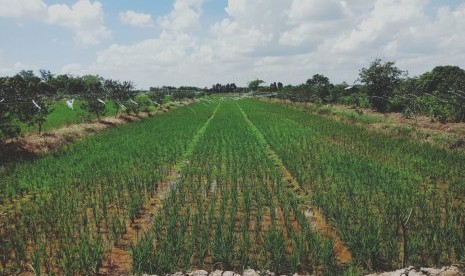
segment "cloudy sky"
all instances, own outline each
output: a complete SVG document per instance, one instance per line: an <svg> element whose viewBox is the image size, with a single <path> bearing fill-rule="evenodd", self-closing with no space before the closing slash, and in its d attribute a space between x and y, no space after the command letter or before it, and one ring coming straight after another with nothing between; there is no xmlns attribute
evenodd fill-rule
<svg viewBox="0 0 465 276"><path fill-rule="evenodd" d="M138 88L167 85L185 85L208 86L216 82L244 85L252 79L259 78L267 82L280 81L286 84L299 84L317 73L326 75L334 82L346 81L352 84L357 78L359 69L365 67L375 58L396 61L398 66L415 76L436 66L449 64L465 67L465 0L459 0L195 0L0 0L0 76L11 75L23 69L47 69L57 74L99 74L103 77L134 81Z"/></svg>

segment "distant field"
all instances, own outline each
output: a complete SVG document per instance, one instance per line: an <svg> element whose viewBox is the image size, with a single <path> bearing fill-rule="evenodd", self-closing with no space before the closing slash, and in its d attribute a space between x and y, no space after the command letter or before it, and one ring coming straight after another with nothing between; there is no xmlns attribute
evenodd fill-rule
<svg viewBox="0 0 465 276"><path fill-rule="evenodd" d="M163 274L201 268L211 271L217 269L242 271L248 267L288 274L296 272L329 275L357 275L366 272L393 269L403 265L438 266L465 261L465 184L465 154L369 132L362 128L275 104L250 99L240 100L228 98L204 101L86 138L68 146L56 154L8 167L0 175L3 180L0 185L0 274L32 272L63 274L96 274L115 249L123 250L131 261L132 272ZM73 112L60 104L52 115L50 128L66 124L61 115ZM320 210L337 237L315 224L316 209ZM135 231L134 243L126 247L117 246ZM349 253L342 256L337 240L342 240ZM138 232L142 224L148 224L145 235Z"/></svg>

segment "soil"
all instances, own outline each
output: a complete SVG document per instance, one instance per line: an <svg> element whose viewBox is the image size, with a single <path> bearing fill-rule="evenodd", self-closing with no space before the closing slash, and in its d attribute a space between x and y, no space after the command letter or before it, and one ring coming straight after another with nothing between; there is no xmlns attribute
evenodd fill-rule
<svg viewBox="0 0 465 276"><path fill-rule="evenodd" d="M179 176L179 171L175 169L170 172L168 177L161 183L159 183L157 190L145 205L143 209L139 211L137 218L132 222L130 219L126 220L126 232L121 239L117 241L115 245L111 249L106 252L102 266L98 273L101 275L131 275L132 261L129 250L132 243L149 230L152 224L155 213L162 208L162 202L164 198L170 190L171 185Z"/></svg>

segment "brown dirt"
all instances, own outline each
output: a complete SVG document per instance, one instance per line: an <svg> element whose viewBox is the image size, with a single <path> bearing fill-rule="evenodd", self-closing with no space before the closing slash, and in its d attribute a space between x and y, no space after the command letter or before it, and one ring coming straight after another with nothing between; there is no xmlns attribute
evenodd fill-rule
<svg viewBox="0 0 465 276"><path fill-rule="evenodd" d="M334 242L334 253L338 262L341 264L346 264L351 262L352 258L352 254L337 233L333 226L327 223L322 213L308 201L305 203L307 210L311 211L311 216L307 216L310 225L324 237L332 239ZM283 163L279 156L277 155L269 145L264 136L263 137L267 153L270 159L274 161L278 167L282 175L288 189L292 190L297 195L307 196L307 192L302 190L299 184ZM260 131L255 126L251 120L247 117L246 113L241 110L246 121L262 135Z"/></svg>
<svg viewBox="0 0 465 276"><path fill-rule="evenodd" d="M170 184L174 182L179 176L179 170L173 169L167 178L158 185L157 192L150 198L133 222L129 219L125 221L126 227L126 231L122 238L111 248L106 252L102 266L99 271L99 275L131 275L132 261L129 250L130 245L149 230L152 225L154 216L162 207L162 202L165 197L170 191Z"/></svg>

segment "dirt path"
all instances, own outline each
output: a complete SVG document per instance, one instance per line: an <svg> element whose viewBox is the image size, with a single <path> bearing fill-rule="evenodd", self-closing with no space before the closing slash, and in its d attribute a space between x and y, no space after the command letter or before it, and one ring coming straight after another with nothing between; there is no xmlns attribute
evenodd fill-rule
<svg viewBox="0 0 465 276"><path fill-rule="evenodd" d="M352 259L352 255L348 248L345 245L334 229L327 223L322 213L308 200L305 204L306 209L305 214L311 226L325 237L330 238L334 240L334 252L338 261L342 264L349 263ZM283 163L281 159L271 147L263 134L248 117L244 110L237 104L243 116L245 121L250 125L261 144L265 147L268 156L279 168L287 187L292 190L298 195L306 195L306 194Z"/></svg>
<svg viewBox="0 0 465 276"><path fill-rule="evenodd" d="M163 200L168 194L172 188L178 184L181 177L181 173L187 164L198 142L207 129L210 123L214 118L221 104L218 104L213 113L201 128L197 132L188 146L186 150L180 159L172 168L168 176L162 182L158 184L157 192L152 196L140 211L133 224L130 220L126 220L126 232L121 239L117 241L111 249L107 250L99 274L102 275L131 275L132 261L130 254L130 245L150 229L156 213L163 207Z"/></svg>

